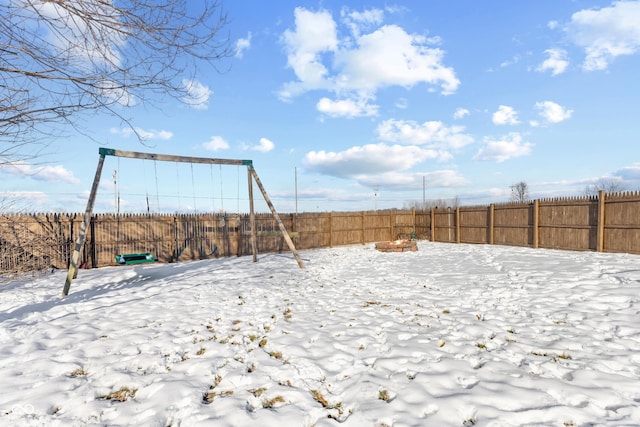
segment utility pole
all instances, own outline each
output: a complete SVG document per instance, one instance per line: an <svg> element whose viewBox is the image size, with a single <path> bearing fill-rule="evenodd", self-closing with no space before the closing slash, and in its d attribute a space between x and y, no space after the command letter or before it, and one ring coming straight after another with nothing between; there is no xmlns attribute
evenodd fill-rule
<svg viewBox="0 0 640 427"><path fill-rule="evenodd" d="M113 174L114 190L114 212L117 216L118 212L118 205L117 186L117 170L114 170Z"/></svg>
<svg viewBox="0 0 640 427"><path fill-rule="evenodd" d="M297 167L294 167L295 185L295 212L296 216L298 212L298 192L297 173Z"/></svg>
<svg viewBox="0 0 640 427"><path fill-rule="evenodd" d="M426 176L423 175L423 198L422 209L423 211L426 210Z"/></svg>
<svg viewBox="0 0 640 427"><path fill-rule="evenodd" d="M374 211L377 211L377 206L378 186L374 186Z"/></svg>

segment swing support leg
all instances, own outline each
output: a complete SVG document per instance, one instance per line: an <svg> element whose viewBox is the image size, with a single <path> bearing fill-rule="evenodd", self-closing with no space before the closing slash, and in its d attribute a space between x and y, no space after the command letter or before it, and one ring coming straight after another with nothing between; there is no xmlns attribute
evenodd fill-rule
<svg viewBox="0 0 640 427"><path fill-rule="evenodd" d="M304 265L297 251L293 242L280 218L279 214L278 214L258 176L257 173L253 167L248 167L249 172L251 176L255 179L257 185L260 190L276 221L289 248L293 254L300 268L304 268Z"/></svg>
<svg viewBox="0 0 640 427"><path fill-rule="evenodd" d="M257 253L256 232L255 221L254 204L253 195L252 174L251 172L252 168L247 168L248 184L248 190L250 209L250 217L251 239L251 245L253 258L253 262L257 262Z"/></svg>
<svg viewBox="0 0 640 427"><path fill-rule="evenodd" d="M105 158L106 157L101 153L96 171L89 198L81 226L74 248L71 259L67 277L65 283L62 293L62 296L68 296L69 291L72 280L76 277L79 263L83 250L86 239L86 232L90 222L90 220L94 205L98 187Z"/></svg>

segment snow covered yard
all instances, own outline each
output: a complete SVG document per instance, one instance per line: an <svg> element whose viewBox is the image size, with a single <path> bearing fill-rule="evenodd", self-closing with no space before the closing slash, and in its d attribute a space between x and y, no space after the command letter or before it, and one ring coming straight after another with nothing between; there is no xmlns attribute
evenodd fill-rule
<svg viewBox="0 0 640 427"><path fill-rule="evenodd" d="M367 245L300 252L307 269L299 269L291 255L261 255L257 264L247 257L164 265L159 264L81 271L67 298L60 299L65 273L0 286L0 425L32 426L109 425L183 426L402 426L547 426L640 425L640 256L540 250L499 246L460 245L419 242L419 252L382 253Z"/></svg>

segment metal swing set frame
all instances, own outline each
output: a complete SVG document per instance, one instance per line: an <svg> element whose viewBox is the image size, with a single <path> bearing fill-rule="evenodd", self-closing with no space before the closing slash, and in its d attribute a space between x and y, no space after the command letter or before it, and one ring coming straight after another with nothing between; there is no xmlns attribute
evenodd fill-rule
<svg viewBox="0 0 640 427"><path fill-rule="evenodd" d="M251 244L253 261L257 263L257 252L255 218L253 195L253 180L255 182L262 194L273 216L277 223L285 241L293 254L300 268L305 268L292 240L278 214L254 168L252 160L223 159L168 155L162 154L126 151L100 147L99 152L99 159L94 179L78 236L75 243L67 275L62 293L62 297L68 295L72 280L76 278L80 261L86 240L86 234L90 221L106 156L159 161L205 164L247 166L249 204L250 210ZM124 264L129 256L131 263L140 262L152 262L152 254L118 254L124 258Z"/></svg>

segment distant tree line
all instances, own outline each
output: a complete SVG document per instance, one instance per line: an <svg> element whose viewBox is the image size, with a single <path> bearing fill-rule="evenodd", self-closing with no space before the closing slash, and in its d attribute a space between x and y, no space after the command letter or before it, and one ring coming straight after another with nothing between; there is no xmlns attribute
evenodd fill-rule
<svg viewBox="0 0 640 427"><path fill-rule="evenodd" d="M457 195L454 198L448 199L441 198L422 201L416 201L405 203L404 209L429 210L433 208L456 208L460 206L460 201Z"/></svg>
<svg viewBox="0 0 640 427"><path fill-rule="evenodd" d="M602 178L584 188L584 196L597 196L602 189L605 193L616 193L630 190L617 178ZM420 201L413 201L404 204L403 209L429 210L433 208L457 208L461 204L458 196L455 197L450 199L443 198ZM519 181L509 187L511 191L510 200L514 202L525 202L531 199L531 196L528 183L525 181Z"/></svg>
<svg viewBox="0 0 640 427"><path fill-rule="evenodd" d="M620 192L627 191L627 189L622 183L620 179L612 178L603 178L592 184L585 187L584 194L587 196L593 196L598 194L600 190L604 190L606 194L607 193L616 193Z"/></svg>

